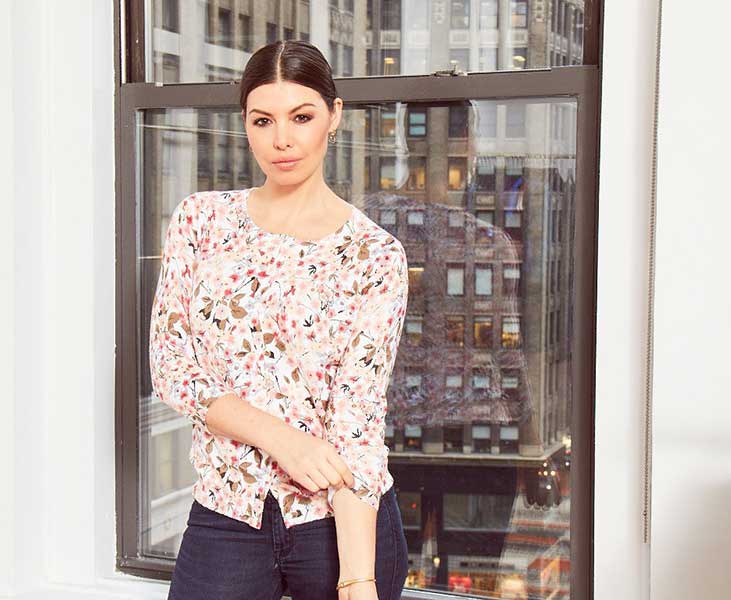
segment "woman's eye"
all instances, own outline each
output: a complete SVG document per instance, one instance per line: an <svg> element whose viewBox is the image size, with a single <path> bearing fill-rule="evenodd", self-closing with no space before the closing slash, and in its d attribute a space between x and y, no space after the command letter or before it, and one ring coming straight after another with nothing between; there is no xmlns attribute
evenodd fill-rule
<svg viewBox="0 0 731 600"><path fill-rule="evenodd" d="M313 118L309 115L304 114L300 114L295 117L296 120L300 117L304 117L304 120L298 121L301 123L305 123L312 119ZM259 123L263 121L268 121L268 118L262 117L261 118L254 119L253 124L257 126L263 126Z"/></svg>

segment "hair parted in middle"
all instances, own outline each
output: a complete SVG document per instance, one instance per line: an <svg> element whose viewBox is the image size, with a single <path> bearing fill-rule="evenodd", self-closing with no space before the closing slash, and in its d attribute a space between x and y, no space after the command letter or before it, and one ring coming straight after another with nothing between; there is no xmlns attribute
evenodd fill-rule
<svg viewBox="0 0 731 600"><path fill-rule="evenodd" d="M319 49L311 43L300 40L279 40L261 47L251 56L246 64L240 83L240 105L245 114L248 93L258 86L279 81L288 81L312 88L320 94L331 112L334 99L338 97L332 74L332 68Z"/></svg>

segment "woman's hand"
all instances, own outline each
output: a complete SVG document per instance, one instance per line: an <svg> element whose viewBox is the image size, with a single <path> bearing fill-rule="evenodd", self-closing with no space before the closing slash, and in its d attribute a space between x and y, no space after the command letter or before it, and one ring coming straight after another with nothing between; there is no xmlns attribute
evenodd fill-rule
<svg viewBox="0 0 731 600"><path fill-rule="evenodd" d="M345 485L351 488L355 483L351 471L332 445L327 441L298 430L287 425L287 432L282 434L272 455L280 467L286 471L294 480L305 488L314 493L331 485L339 488Z"/></svg>
<svg viewBox="0 0 731 600"><path fill-rule="evenodd" d="M357 582L339 589L338 592L338 600L379 600L378 598L376 584L374 581L368 581L366 582Z"/></svg>

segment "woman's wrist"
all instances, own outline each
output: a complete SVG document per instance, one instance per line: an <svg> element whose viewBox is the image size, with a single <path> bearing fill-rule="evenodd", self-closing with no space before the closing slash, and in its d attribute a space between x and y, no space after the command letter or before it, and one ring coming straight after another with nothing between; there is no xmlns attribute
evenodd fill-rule
<svg viewBox="0 0 731 600"><path fill-rule="evenodd" d="M344 578L341 576L335 589L343 589L354 585L365 584L370 584L375 585L375 576L362 577L352 578Z"/></svg>

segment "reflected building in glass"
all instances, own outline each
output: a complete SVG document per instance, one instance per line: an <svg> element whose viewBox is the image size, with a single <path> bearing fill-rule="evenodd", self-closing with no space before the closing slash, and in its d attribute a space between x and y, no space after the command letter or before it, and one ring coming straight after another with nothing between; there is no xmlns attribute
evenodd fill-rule
<svg viewBox="0 0 731 600"><path fill-rule="evenodd" d="M469 99L449 105L390 103L346 106L335 144L329 146L324 175L331 188L399 239L408 252L410 284L408 313L390 387L386 441L408 540L411 568L406 586L507 598L569 598L570 561L571 359L576 139L576 103L567 97L500 100ZM248 56L261 45L279 39L305 39L317 45L330 62L337 77L418 74L453 68L468 71L522 69L582 63L583 2L538 0L424 1L223 1L153 1L151 79L162 82L231 81L240 77ZM142 170L140 249L140 337L142 448L147 459L143 506L149 506L142 532L150 555L174 557L187 516L193 474L186 457L190 441L189 424L151 396L145 342L163 238L172 209L192 191L239 189L263 184L264 178L247 146L239 107L224 109L146 110L138 115Z"/></svg>

